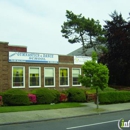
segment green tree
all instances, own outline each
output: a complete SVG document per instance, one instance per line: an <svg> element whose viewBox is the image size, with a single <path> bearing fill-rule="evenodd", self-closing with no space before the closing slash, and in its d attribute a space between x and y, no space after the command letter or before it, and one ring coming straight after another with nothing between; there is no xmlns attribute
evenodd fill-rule
<svg viewBox="0 0 130 130"><path fill-rule="evenodd" d="M88 48L92 48L93 47L96 52L97 50L97 46L98 46L105 42L104 33L104 32L98 20L96 21L92 18L93 19L88 18L87 20L84 16L81 15L83 14L77 15L72 12L73 11L68 11L67 9L66 13L67 21L63 23L61 31L63 35L62 36L66 38L67 40L68 38L68 42L72 44L77 43L82 43L83 51L83 55L86 55L86 52Z"/></svg>
<svg viewBox="0 0 130 130"><path fill-rule="evenodd" d="M83 71L82 75L79 75L79 82L81 82L83 86L88 87L90 87L96 89L96 95L97 97L96 96L97 102L97 110L98 108L99 103L98 98L98 89L100 88L102 90L106 87L108 86L109 72L109 71L106 65L100 64L102 63L97 63L97 57L96 52L93 52L92 57L92 61L88 61L83 64L85 65L82 65L82 73Z"/></svg>

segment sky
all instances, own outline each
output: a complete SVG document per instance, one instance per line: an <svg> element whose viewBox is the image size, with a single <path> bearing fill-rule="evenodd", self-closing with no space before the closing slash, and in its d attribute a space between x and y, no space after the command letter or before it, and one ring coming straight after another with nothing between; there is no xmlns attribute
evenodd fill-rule
<svg viewBox="0 0 130 130"><path fill-rule="evenodd" d="M114 12L116 10L117 12L122 14L123 18L127 20L129 16L130 8L130 0L0 0L0 41L10 42L9 43L9 45L12 45L27 46L28 53L29 52L48 53L57 54L61 54L65 55L81 47L81 43L70 44L62 35L61 30L61 26L67 19L65 15L66 15L66 10L72 11L75 14L81 14L86 18L92 18L96 20L99 20L101 25L103 26L105 24L104 20L111 20L110 14Z"/></svg>

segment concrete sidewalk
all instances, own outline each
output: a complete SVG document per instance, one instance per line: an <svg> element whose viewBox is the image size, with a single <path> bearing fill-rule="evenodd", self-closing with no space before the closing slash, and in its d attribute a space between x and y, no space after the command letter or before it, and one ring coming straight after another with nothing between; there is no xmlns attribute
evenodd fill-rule
<svg viewBox="0 0 130 130"><path fill-rule="evenodd" d="M74 117L79 116L92 115L97 114L101 114L111 112L113 112L125 110L130 110L130 103L113 104L107 105L99 105L99 111L96 111L96 105L93 103L84 103L85 105L84 107L70 108L57 109L49 110L44 110L30 111L18 112L0 113L0 125L10 124L14 123L18 123L31 122L36 121L49 120L63 118Z"/></svg>

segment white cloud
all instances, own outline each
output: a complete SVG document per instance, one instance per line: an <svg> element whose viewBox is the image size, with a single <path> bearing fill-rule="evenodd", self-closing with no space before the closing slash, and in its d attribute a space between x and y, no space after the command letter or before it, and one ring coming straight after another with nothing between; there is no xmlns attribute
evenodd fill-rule
<svg viewBox="0 0 130 130"><path fill-rule="evenodd" d="M76 14L80 14L81 12L83 16L93 18L96 20L99 19L100 23L104 24L103 20L105 20L110 19L109 14L110 14L115 10L120 13L120 11L125 19L128 17L129 9L129 4L130 4L129 0L117 0L111 0L107 1L101 0L67 0L54 0L56 1L50 0L20 0L22 1L14 0L4 0L0 2L0 41L6 41L10 43L10 44L19 45L24 45L28 47L28 51L33 52L57 53L62 54L66 54L76 49L82 45L78 43L76 44L71 44L67 42L67 39L63 38L61 32L60 33L61 27L61 26L66 19L65 15L66 11L66 10L70 10L74 12Z"/></svg>

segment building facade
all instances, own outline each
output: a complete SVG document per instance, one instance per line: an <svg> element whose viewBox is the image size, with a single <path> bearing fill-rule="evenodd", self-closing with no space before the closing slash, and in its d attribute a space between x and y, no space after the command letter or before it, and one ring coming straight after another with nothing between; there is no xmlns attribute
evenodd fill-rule
<svg viewBox="0 0 130 130"><path fill-rule="evenodd" d="M8 49L9 51L18 52L27 52L27 47L25 46L18 46L8 45Z"/></svg>
<svg viewBox="0 0 130 130"><path fill-rule="evenodd" d="M56 89L61 90L74 86L81 87L83 86L78 82L78 75L81 74L81 67L85 60L91 60L91 58L89 57L75 56L59 55L55 54L37 53L33 53L27 52L27 47L23 46L10 46L8 42L0 42L0 92L6 91L7 90L11 88L19 88L24 89L28 91L33 89L35 88L39 88L43 87Z"/></svg>

